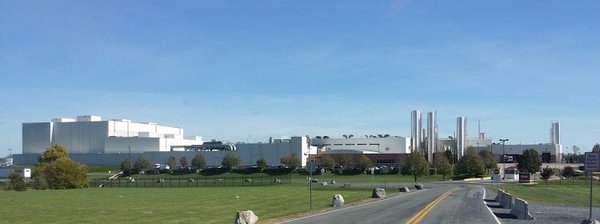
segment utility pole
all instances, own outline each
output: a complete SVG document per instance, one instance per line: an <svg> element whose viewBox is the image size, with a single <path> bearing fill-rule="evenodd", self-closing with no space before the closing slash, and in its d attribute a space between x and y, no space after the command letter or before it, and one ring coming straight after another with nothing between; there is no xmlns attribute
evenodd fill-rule
<svg viewBox="0 0 600 224"><path fill-rule="evenodd" d="M505 165L506 161L505 152L505 142L510 140L508 139L500 139L498 140L502 142L503 156L502 154L503 170L503 179L505 179L505 167L506 169Z"/></svg>
<svg viewBox="0 0 600 224"><path fill-rule="evenodd" d="M132 162L131 159L131 146L128 146L128 159L129 163L128 170L129 175L131 175Z"/></svg>

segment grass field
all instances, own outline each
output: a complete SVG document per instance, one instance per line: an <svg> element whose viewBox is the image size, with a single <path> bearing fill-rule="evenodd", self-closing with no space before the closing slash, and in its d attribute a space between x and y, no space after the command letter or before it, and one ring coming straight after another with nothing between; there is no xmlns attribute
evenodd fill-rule
<svg viewBox="0 0 600 224"><path fill-rule="evenodd" d="M576 184L571 184L571 181L551 181L547 183L542 182L532 185L526 185L515 183L508 183L499 185L499 188L507 191L514 196L524 199L528 201L560 205L589 206L589 182L576 181ZM593 190L593 207L600 207L600 184L595 180ZM491 187L489 188L498 189L495 187Z"/></svg>
<svg viewBox="0 0 600 224"><path fill-rule="evenodd" d="M257 187L217 187L195 188L93 188L73 190L29 190L25 192L14 192L0 191L0 216L5 223L231 223L237 210L253 210L262 221L272 218L289 215L309 210L308 186L295 184ZM371 194L371 189L345 189L338 187L315 186L313 193L313 208L321 208L330 207L332 194L341 193L348 202L369 198Z"/></svg>

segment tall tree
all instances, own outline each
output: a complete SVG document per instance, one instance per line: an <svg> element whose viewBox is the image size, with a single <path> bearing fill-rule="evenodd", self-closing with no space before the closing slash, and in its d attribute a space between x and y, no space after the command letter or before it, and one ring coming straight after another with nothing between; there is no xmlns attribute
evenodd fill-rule
<svg viewBox="0 0 600 224"><path fill-rule="evenodd" d="M580 151L580 148L578 146L574 145L572 147L573 154L578 155Z"/></svg>
<svg viewBox="0 0 600 224"><path fill-rule="evenodd" d="M364 171L365 170L368 168L372 167L373 165L372 161L365 155L362 155L359 161L359 168Z"/></svg>
<svg viewBox="0 0 600 224"><path fill-rule="evenodd" d="M342 155L339 162L340 166L344 167L345 168L351 164L353 163L352 158L352 157L346 154L345 154L343 155Z"/></svg>
<svg viewBox="0 0 600 224"><path fill-rule="evenodd" d="M151 162L147 159L146 159L144 155L140 155L134 164L134 170L138 172L144 170L150 169L152 166Z"/></svg>
<svg viewBox="0 0 600 224"><path fill-rule="evenodd" d="M570 166L567 166L563 168L562 172L562 176L563 176L568 179L573 178L575 174L575 170L574 168Z"/></svg>
<svg viewBox="0 0 600 224"><path fill-rule="evenodd" d="M181 156L179 163L180 161L180 166L182 169L188 167L188 162L186 157L184 155L182 158Z"/></svg>
<svg viewBox="0 0 600 224"><path fill-rule="evenodd" d="M600 144L595 144L593 147L592 152L600 152Z"/></svg>
<svg viewBox="0 0 600 224"><path fill-rule="evenodd" d="M443 154L438 154L438 156L435 156L434 154L434 166L437 170L438 174L441 174L442 176L442 180L445 180L445 177L452 174L453 172L453 168L452 166L445 155Z"/></svg>
<svg viewBox="0 0 600 224"><path fill-rule="evenodd" d="M132 164L129 158L125 158L123 162L120 165L121 171L125 173L125 175L130 175L130 174L132 167L133 169Z"/></svg>
<svg viewBox="0 0 600 224"><path fill-rule="evenodd" d="M168 165L170 170L172 170L176 169L177 163L176 158L173 156L169 156L166 161L166 165Z"/></svg>
<svg viewBox="0 0 600 224"><path fill-rule="evenodd" d="M262 158L256 161L256 163L257 167L261 173L268 165L266 159Z"/></svg>
<svg viewBox="0 0 600 224"><path fill-rule="evenodd" d="M335 160L331 157L328 155L325 155L321 156L321 165L328 170L332 171L335 165Z"/></svg>
<svg viewBox="0 0 600 224"><path fill-rule="evenodd" d="M554 170L548 166L547 166L543 169L542 170L541 175L541 179L545 181L545 182L549 182L548 181L553 174L554 176Z"/></svg>
<svg viewBox="0 0 600 224"><path fill-rule="evenodd" d="M485 173L489 173L492 169L493 170L497 168L497 163L491 151L485 150L483 150L478 152L483 161L485 169Z"/></svg>
<svg viewBox="0 0 600 224"><path fill-rule="evenodd" d="M283 156L280 160L281 164L283 164L291 168L296 168L300 166L301 164L301 162L299 158L297 157L295 153L294 153L287 155Z"/></svg>
<svg viewBox="0 0 600 224"><path fill-rule="evenodd" d="M450 150L445 150L444 153L444 155L448 161L452 164L455 164L456 162L455 154Z"/></svg>
<svg viewBox="0 0 600 224"><path fill-rule="evenodd" d="M458 162L456 166L456 173L460 175L464 175L468 177L477 177L483 175L485 168L483 160L479 154L474 150L467 150L465 154Z"/></svg>
<svg viewBox="0 0 600 224"><path fill-rule="evenodd" d="M221 165L226 167L230 169L232 169L240 165L241 161L240 157L237 154L230 152L226 154L223 159Z"/></svg>
<svg viewBox="0 0 600 224"><path fill-rule="evenodd" d="M204 157L201 153L198 152L195 156L192 161L192 166L197 168L200 169L204 168L206 165L206 161Z"/></svg>
<svg viewBox="0 0 600 224"><path fill-rule="evenodd" d="M527 149L523 151L523 155L519 158L517 165L518 170L521 171L527 172L532 174L537 172L540 171L541 165L541 161L539 157L539 154L535 149L531 148L532 149Z"/></svg>
<svg viewBox="0 0 600 224"><path fill-rule="evenodd" d="M68 153L68 149L62 145L52 145L38 158L38 162L34 167L33 176L36 186L42 186L54 189L66 189L87 187L88 185L87 167L79 164L69 158Z"/></svg>
<svg viewBox="0 0 600 224"><path fill-rule="evenodd" d="M429 166L422 153L416 150L415 149L412 153L407 156L404 166L404 170L408 171L409 173L413 175L415 183L417 181L418 176L428 175L429 173Z"/></svg>

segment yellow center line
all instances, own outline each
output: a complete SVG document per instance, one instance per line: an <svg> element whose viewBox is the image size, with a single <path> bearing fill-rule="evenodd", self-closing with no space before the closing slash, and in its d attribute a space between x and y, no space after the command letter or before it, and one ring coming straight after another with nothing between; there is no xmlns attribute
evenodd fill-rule
<svg viewBox="0 0 600 224"><path fill-rule="evenodd" d="M425 216L438 204L448 196L452 193L458 189L454 188L450 190L441 195L433 201L430 203L424 208L412 216L406 223L407 224L416 224L420 223Z"/></svg>

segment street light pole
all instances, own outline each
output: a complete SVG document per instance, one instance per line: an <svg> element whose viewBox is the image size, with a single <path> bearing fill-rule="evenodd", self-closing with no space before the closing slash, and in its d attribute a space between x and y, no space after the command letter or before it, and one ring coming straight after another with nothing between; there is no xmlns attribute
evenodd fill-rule
<svg viewBox="0 0 600 224"><path fill-rule="evenodd" d="M503 156L502 155L503 168L503 179L505 179L505 165L506 161L505 152L505 142L510 140L508 139L500 139L498 140L502 142Z"/></svg>

